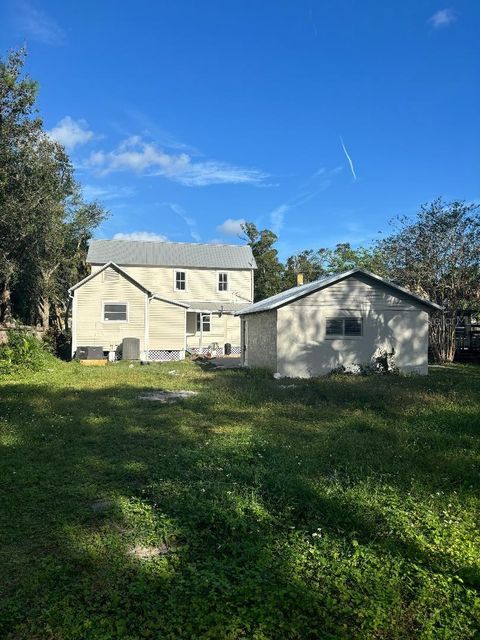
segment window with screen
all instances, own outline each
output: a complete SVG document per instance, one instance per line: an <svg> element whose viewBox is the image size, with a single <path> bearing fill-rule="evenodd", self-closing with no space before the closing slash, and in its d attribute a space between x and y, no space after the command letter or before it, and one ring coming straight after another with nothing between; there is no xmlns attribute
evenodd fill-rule
<svg viewBox="0 0 480 640"><path fill-rule="evenodd" d="M106 322L127 322L127 303L114 302L116 303L104 303L103 308L103 320Z"/></svg>
<svg viewBox="0 0 480 640"><path fill-rule="evenodd" d="M218 275L218 290L219 292L224 291L228 291L228 273L224 272L220 272Z"/></svg>
<svg viewBox="0 0 480 640"><path fill-rule="evenodd" d="M362 336L362 332L363 328L362 323L362 318L356 317L344 317L340 318L326 318L326 337L357 337Z"/></svg>
<svg viewBox="0 0 480 640"><path fill-rule="evenodd" d="M203 332L210 332L211 328L211 316L208 314L197 313L197 331L200 332L203 330Z"/></svg>
<svg viewBox="0 0 480 640"><path fill-rule="evenodd" d="M184 271L176 271L175 274L175 290L180 291L185 291L186 289L186 272Z"/></svg>

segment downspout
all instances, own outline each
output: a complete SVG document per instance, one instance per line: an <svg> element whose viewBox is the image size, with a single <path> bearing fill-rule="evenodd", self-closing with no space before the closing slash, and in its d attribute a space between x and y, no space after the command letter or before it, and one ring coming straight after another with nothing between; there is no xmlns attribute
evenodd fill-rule
<svg viewBox="0 0 480 640"><path fill-rule="evenodd" d="M146 291L145 295L144 314L144 356L146 361L150 360L149 359L149 306L151 301L154 297L154 295L149 295Z"/></svg>

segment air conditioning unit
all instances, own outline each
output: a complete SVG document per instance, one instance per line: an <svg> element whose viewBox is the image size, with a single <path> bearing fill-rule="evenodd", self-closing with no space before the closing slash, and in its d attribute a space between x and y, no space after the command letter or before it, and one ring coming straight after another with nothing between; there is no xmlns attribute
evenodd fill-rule
<svg viewBox="0 0 480 640"><path fill-rule="evenodd" d="M137 338L124 338L122 344L122 359L127 360L140 360L140 340Z"/></svg>
<svg viewBox="0 0 480 640"><path fill-rule="evenodd" d="M76 353L75 355L76 359L83 360L101 360L103 357L103 347L87 346L83 346L81 347L77 347Z"/></svg>

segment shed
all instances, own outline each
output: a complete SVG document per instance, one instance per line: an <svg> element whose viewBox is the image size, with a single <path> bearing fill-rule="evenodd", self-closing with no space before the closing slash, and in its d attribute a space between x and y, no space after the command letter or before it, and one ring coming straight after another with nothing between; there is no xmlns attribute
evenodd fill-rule
<svg viewBox="0 0 480 640"><path fill-rule="evenodd" d="M428 334L429 312L442 308L372 273L359 269L352 270L293 288L244 308L235 314L241 317L242 362L245 366L268 368L287 377L310 377L324 375L341 366L352 370L359 365L369 364L383 353L393 354L395 365L403 372L428 373Z"/></svg>

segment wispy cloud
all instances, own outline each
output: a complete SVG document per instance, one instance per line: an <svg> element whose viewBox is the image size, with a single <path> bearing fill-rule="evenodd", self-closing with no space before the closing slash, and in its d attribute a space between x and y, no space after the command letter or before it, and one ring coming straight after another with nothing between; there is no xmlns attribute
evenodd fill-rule
<svg viewBox="0 0 480 640"><path fill-rule="evenodd" d="M117 233L113 236L113 240L140 241L146 241L165 242L169 240L166 235L151 232L143 231L135 231L128 233Z"/></svg>
<svg viewBox="0 0 480 640"><path fill-rule="evenodd" d="M66 40L66 35L63 29L55 20L26 0L15 3L13 18L16 28L20 35L28 39L30 38L43 44L52 45L62 45Z"/></svg>
<svg viewBox="0 0 480 640"><path fill-rule="evenodd" d="M170 202L161 202L160 206L168 207L172 211L178 216L182 219L187 226L191 237L194 241L199 242L202 240L197 228L197 221L192 217L188 215L185 211L179 204Z"/></svg>
<svg viewBox="0 0 480 640"><path fill-rule="evenodd" d="M236 219L228 218L221 225L217 226L217 231L227 236L238 236L242 231L242 226L247 221L243 218Z"/></svg>
<svg viewBox="0 0 480 640"><path fill-rule="evenodd" d="M87 200L99 200L108 201L132 196L137 192L133 187L127 186L118 187L113 185L98 186L98 185L85 184L82 187L83 194Z"/></svg>
<svg viewBox="0 0 480 640"><path fill-rule="evenodd" d="M351 172L355 181L357 180L357 176L354 167L353 162L348 152L341 136L340 135L340 140L342 148L347 159L350 167Z"/></svg>
<svg viewBox="0 0 480 640"><path fill-rule="evenodd" d="M457 20L457 15L453 10L449 8L445 8L434 13L427 21L436 29L449 26Z"/></svg>
<svg viewBox="0 0 480 640"><path fill-rule="evenodd" d="M48 133L50 137L62 144L67 150L72 151L78 146L85 144L94 138L94 133L90 130L87 122L83 119L75 120L69 116L65 116Z"/></svg>
<svg viewBox="0 0 480 640"><path fill-rule="evenodd" d="M163 177L189 187L217 184L260 184L268 175L255 169L240 167L226 163L212 160L202 161L194 161L188 153L169 153L159 148L153 143L144 141L140 136L132 136L121 143L117 148L110 152L98 151L92 153L89 160L89 165L104 175L119 171L132 171L136 173Z"/></svg>
<svg viewBox="0 0 480 640"><path fill-rule="evenodd" d="M336 167L332 169L322 168L318 170L305 182L296 191L293 196L270 212L269 217L271 227L275 234L279 235L284 225L285 217L288 212L297 208L307 203L312 200L318 195L330 187L336 175L342 171L342 167Z"/></svg>

